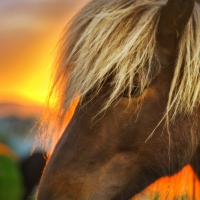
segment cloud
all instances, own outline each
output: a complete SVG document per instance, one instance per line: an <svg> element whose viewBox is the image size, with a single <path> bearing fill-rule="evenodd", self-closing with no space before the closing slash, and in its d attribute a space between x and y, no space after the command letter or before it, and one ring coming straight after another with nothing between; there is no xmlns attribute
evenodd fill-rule
<svg viewBox="0 0 200 200"><path fill-rule="evenodd" d="M87 0L47 0L49 1L43 0L29 0L31 1L19 0L14 1L9 0L7 1L5 0L0 2L0 15L1 19L0 23L1 25L0 30L7 28L7 31L10 27L10 29L28 27L30 28L32 26L34 29L36 24L40 24L44 25L44 22L48 23L57 21L58 22L58 24L60 19L65 17L66 21L84 5L89 1Z"/></svg>

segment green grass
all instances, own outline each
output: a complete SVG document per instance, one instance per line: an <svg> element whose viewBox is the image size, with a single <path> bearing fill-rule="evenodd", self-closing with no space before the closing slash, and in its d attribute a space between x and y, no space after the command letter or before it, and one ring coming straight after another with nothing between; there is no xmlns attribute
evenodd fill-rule
<svg viewBox="0 0 200 200"><path fill-rule="evenodd" d="M21 200L22 198L23 191L22 178L19 170L17 165L14 161L7 157L3 155L0 155L0 199L3 200Z"/></svg>

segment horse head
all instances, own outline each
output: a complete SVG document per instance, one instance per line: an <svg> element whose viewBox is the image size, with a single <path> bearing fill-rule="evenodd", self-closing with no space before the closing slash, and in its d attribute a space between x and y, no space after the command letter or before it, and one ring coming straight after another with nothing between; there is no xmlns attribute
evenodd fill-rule
<svg viewBox="0 0 200 200"><path fill-rule="evenodd" d="M198 101L200 88L197 61L196 57L200 54L196 41L200 41L200 37L196 30L200 30L198 23L200 19L199 6L194 0L170 0L166 1L151 0L126 0L120 1L94 0L87 5L73 20L62 45L61 63L56 74L54 90L59 94L59 105L57 105L57 122L62 121L71 101L79 95L80 101L70 122L57 143L44 171L39 187L37 200L106 200L129 199L161 177L175 174L192 161L198 148L199 136L199 126L197 122L199 118L198 108Z"/></svg>

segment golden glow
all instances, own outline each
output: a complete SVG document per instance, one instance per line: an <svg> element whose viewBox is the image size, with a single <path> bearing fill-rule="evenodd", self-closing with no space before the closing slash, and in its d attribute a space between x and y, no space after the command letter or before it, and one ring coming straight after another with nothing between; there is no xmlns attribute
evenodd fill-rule
<svg viewBox="0 0 200 200"><path fill-rule="evenodd" d="M194 173L193 170L190 165L186 165L181 171L174 175L170 177L165 177L161 178L152 184L139 194L132 198L132 200L149 199L169 200L182 199L199 199L200 195L200 191L198 188L200 187L200 183L198 179Z"/></svg>
<svg viewBox="0 0 200 200"><path fill-rule="evenodd" d="M55 48L64 27L70 19L88 0L81 0L67 1L57 0L32 2L24 4L21 0L10 1L6 4L0 3L0 5L3 9L0 15L1 19L0 26L0 85L0 103L4 103L33 104L43 104L47 95L50 79L51 69L55 55Z"/></svg>
<svg viewBox="0 0 200 200"><path fill-rule="evenodd" d="M161 178L157 181L151 185L147 188L147 191L150 195L153 191L155 194L155 192L159 193L160 200L169 199L173 200L176 194L176 197L180 197L186 195L188 195L189 198L187 199L198 199L199 196L200 198L200 190L199 190L196 188L200 188L200 183L198 179L194 173L193 170L190 165L187 165L179 172L171 177L165 177ZM194 192L195 187L196 189Z"/></svg>

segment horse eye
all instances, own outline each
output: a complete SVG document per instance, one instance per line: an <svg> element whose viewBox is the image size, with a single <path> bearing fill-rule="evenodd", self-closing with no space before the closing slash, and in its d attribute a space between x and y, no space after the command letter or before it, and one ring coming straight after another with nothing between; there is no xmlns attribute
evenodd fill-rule
<svg viewBox="0 0 200 200"><path fill-rule="evenodd" d="M135 84L133 84L131 90L130 95L129 92L129 88L128 88L123 92L122 96L126 98L131 98L129 97L134 98L135 98L139 96L139 85Z"/></svg>

